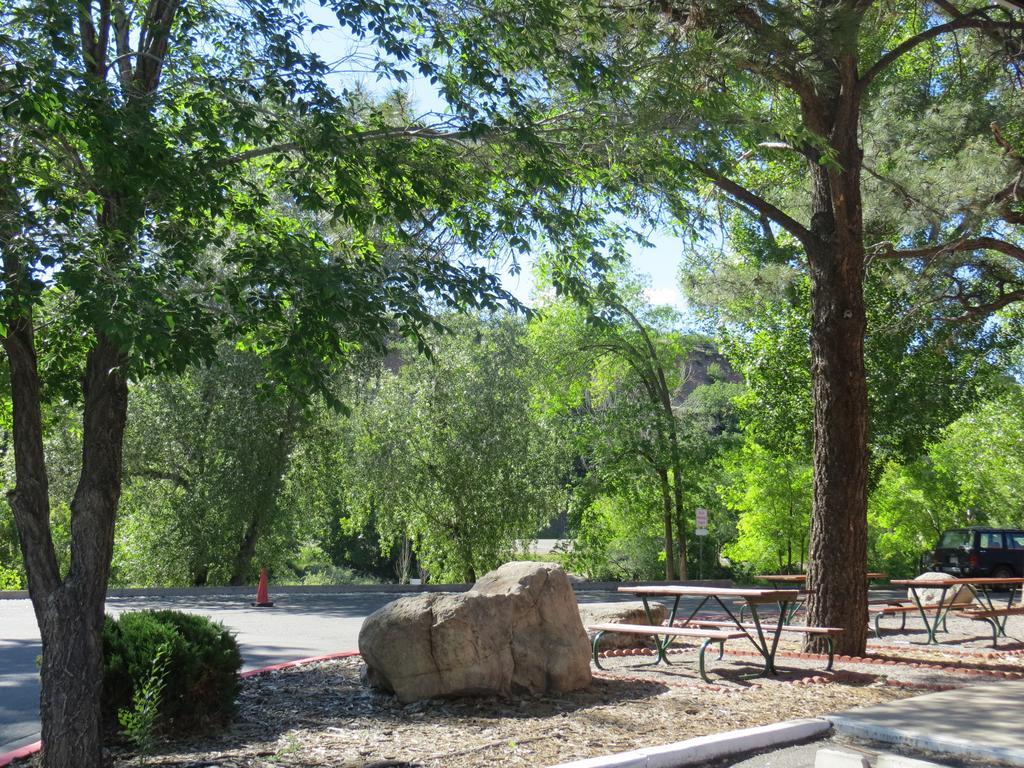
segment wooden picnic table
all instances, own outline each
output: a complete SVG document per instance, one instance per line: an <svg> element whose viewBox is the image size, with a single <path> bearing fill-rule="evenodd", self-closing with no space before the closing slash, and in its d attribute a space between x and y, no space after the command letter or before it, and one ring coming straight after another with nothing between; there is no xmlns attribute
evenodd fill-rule
<svg viewBox="0 0 1024 768"><path fill-rule="evenodd" d="M674 627L681 599L685 597L702 598L699 604L681 623L685 629L707 603L713 601L723 610L737 630L750 641L764 658L764 674L776 674L775 656L780 636L784 628L784 619L787 605L799 598L800 590L794 589L725 588L719 587L679 585L650 585L652 586L619 587L617 591L639 596L643 602L649 625L654 623L648 602L651 597L671 597L674 601L668 617L668 627ZM762 625L758 612L758 606L777 603L780 608L779 619L774 627ZM741 599L751 612L753 626L745 624L725 601ZM656 663L668 663L667 650L673 639L667 634L664 640L655 637L658 658Z"/></svg>
<svg viewBox="0 0 1024 768"><path fill-rule="evenodd" d="M799 574L761 574L757 576L758 580L768 581L777 584L804 584L807 578L807 574L801 573ZM888 574L879 572L869 572L865 574L868 581L879 580L883 580L888 578Z"/></svg>
<svg viewBox="0 0 1024 768"><path fill-rule="evenodd" d="M797 586L801 591L800 599L793 601L786 619L788 622L793 620L802 606L807 594L814 590L805 588L807 573L798 573L796 574L760 574L756 576L757 580L770 582L774 587L778 588L787 585ZM868 581L888 579L888 573L869 572L865 574ZM742 620L744 613L744 608L741 607L740 614Z"/></svg>
<svg viewBox="0 0 1024 768"><path fill-rule="evenodd" d="M936 636L939 626L944 624L950 610L956 610L970 617L986 621L993 627L993 646L998 636L1005 636L1005 627L1008 616L1024 612L1024 607L1013 608L1014 600L1024 582L1024 578L1015 577L1005 578L982 577L976 578L949 578L945 579L927 580L913 579L891 580L893 586L905 586L910 590L914 601L928 633L926 644L938 643ZM952 600L946 601L948 590L958 586L967 588L983 607L973 611L967 607L957 608ZM992 597L991 587L1010 586L1009 593L1005 608L997 607ZM926 605L920 598L918 589L940 589L940 595L937 603ZM934 609L934 617L929 617L930 609Z"/></svg>

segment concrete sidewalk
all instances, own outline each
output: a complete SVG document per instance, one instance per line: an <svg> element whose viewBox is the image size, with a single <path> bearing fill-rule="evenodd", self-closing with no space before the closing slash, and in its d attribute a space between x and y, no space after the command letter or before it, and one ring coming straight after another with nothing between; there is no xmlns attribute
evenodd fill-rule
<svg viewBox="0 0 1024 768"><path fill-rule="evenodd" d="M1016 766L1024 766L1024 738L1020 726L1021 715L1024 710L1024 680L972 686L914 697L827 717L838 734L849 737L947 755L956 760L1006 763Z"/></svg>
<svg viewBox="0 0 1024 768"><path fill-rule="evenodd" d="M554 768L736 768L989 768L996 764L1024 767L1024 742L1017 722L1024 707L1024 680L966 687L939 693L926 694L886 704L837 714L818 720L795 721L713 735L656 747L590 758L563 764Z"/></svg>

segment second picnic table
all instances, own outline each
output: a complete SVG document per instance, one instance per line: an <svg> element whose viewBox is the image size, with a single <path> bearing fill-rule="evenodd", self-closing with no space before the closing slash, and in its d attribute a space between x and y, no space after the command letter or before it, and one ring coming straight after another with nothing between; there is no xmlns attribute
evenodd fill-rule
<svg viewBox="0 0 1024 768"><path fill-rule="evenodd" d="M988 622L993 630L993 648L999 636L1004 636L1008 616L1024 614L1024 606L1013 606L1017 592L1024 583L1024 578L953 578L947 579L925 580L916 579L892 580L891 585L907 587L913 596L913 600L925 625L928 637L926 644L939 643L935 635L951 610L969 618ZM947 601L946 594L954 587L966 587L980 604L981 608L973 609L967 606L957 607L952 599ZM992 597L991 589L1000 586L1010 587L1005 607L997 607ZM919 589L940 589L939 599L933 604L925 604L920 598ZM929 610L934 610L934 616L929 617Z"/></svg>
<svg viewBox="0 0 1024 768"><path fill-rule="evenodd" d="M795 574L759 574L756 580L770 582L774 587L779 588L790 585L799 588L801 593L799 599L795 600L791 606L787 621L792 621L796 614L802 606L805 598L809 591L805 588L807 573L797 573ZM888 574L880 572L869 572L864 575L868 582L888 579ZM743 610L741 609L740 617L743 618Z"/></svg>
<svg viewBox="0 0 1024 768"><path fill-rule="evenodd" d="M618 591L639 596L643 602L649 623L653 625L648 600L652 597L670 597L674 599L667 623L668 628L674 626L681 599L685 597L702 598L699 603L682 622L683 628L695 621L697 614L711 600L728 615L737 632L746 637L762 655L765 663L764 674L775 674L775 655L782 630L787 606L800 597L800 589L786 589L729 588L721 587L678 585L652 585L648 586L619 587ZM757 608L765 604L779 605L779 618L775 626L763 626ZM753 627L744 624L725 601L742 599L751 612ZM655 638L659 661L668 662L666 653L672 638L668 635L663 642ZM721 622L724 626L730 623Z"/></svg>

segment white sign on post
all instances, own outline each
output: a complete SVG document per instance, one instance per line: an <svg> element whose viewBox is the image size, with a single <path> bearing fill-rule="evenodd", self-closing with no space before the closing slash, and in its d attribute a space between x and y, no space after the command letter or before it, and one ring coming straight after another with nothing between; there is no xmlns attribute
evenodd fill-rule
<svg viewBox="0 0 1024 768"><path fill-rule="evenodd" d="M695 534L698 536L707 536L708 532L707 528L708 522L708 510L704 508L697 508L695 511L695 519L696 529Z"/></svg>

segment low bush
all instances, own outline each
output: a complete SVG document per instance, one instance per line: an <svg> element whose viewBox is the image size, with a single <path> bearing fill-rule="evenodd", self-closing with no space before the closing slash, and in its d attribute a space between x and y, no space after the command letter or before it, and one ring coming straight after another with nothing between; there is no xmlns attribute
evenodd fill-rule
<svg viewBox="0 0 1024 768"><path fill-rule="evenodd" d="M173 611L143 611L123 614L116 620L108 616L104 628L103 713L108 727L116 728L121 711L131 711L137 702L137 693L154 679L154 665L160 664L163 681L151 728L160 735L193 733L227 725L233 715L240 682L241 655L233 635L221 625L205 617Z"/></svg>
<svg viewBox="0 0 1024 768"><path fill-rule="evenodd" d="M0 590L20 590L24 587L21 575L16 569L0 566Z"/></svg>

